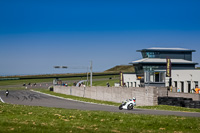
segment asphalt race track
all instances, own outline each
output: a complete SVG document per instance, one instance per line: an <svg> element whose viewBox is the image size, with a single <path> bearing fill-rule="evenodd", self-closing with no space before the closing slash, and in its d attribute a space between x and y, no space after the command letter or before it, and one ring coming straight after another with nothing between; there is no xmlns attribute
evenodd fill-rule
<svg viewBox="0 0 200 133"><path fill-rule="evenodd" d="M151 110L143 109L123 110L119 110L118 107L106 105L93 104L84 102L77 101L61 98L56 97L40 93L32 91L26 90L13 90L12 92L11 90L8 97L5 96L5 91L0 91L0 100L2 100L2 102L14 104L26 105L37 106L53 107L60 108L72 109L85 110L91 110L102 111L115 112L130 113L141 114L160 115L168 115L183 116L196 117L200 117L200 113L179 112L175 111L167 111Z"/></svg>

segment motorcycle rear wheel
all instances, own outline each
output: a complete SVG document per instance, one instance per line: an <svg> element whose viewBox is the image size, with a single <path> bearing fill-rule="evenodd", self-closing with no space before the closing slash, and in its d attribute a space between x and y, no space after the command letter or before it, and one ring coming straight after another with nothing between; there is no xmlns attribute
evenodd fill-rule
<svg viewBox="0 0 200 133"><path fill-rule="evenodd" d="M121 104L119 107L119 110L122 110L123 109Z"/></svg>

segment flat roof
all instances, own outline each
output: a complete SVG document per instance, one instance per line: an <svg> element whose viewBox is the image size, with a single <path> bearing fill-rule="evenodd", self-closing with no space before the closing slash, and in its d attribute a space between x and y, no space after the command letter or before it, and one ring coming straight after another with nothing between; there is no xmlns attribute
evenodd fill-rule
<svg viewBox="0 0 200 133"><path fill-rule="evenodd" d="M148 48L140 50L137 50L137 52L148 51L170 51L183 52L183 51L188 52L195 52L195 50L188 49L182 48L165 48L155 47L151 47L153 48Z"/></svg>
<svg viewBox="0 0 200 133"><path fill-rule="evenodd" d="M154 58L144 58L142 59L130 62L129 64L162 64L166 63L166 59ZM182 59L171 59L171 63L174 64L197 64L199 63L195 63L195 62Z"/></svg>

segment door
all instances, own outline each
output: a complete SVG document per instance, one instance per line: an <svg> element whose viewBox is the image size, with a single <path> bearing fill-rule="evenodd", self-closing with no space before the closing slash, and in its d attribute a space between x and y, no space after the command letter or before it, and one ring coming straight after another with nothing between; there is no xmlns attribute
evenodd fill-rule
<svg viewBox="0 0 200 133"><path fill-rule="evenodd" d="M181 82L181 92L184 92L184 82Z"/></svg>
<svg viewBox="0 0 200 133"><path fill-rule="evenodd" d="M155 82L159 82L159 72L155 72Z"/></svg>
<svg viewBox="0 0 200 133"><path fill-rule="evenodd" d="M192 82L188 81L188 93L190 93L191 89L191 83Z"/></svg>

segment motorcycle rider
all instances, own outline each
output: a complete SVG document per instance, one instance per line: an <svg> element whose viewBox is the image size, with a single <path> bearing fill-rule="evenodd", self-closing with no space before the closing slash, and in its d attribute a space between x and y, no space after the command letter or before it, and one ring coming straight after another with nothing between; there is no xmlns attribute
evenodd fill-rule
<svg viewBox="0 0 200 133"><path fill-rule="evenodd" d="M8 97L9 93L9 91L7 89L6 91L5 94L6 92L6 97Z"/></svg>

